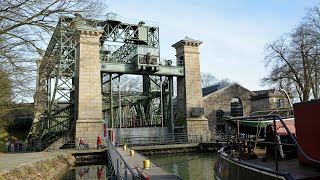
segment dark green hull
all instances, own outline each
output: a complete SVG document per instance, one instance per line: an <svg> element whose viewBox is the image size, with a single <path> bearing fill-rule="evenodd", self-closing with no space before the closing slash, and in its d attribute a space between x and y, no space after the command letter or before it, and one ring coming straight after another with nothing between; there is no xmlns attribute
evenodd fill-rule
<svg viewBox="0 0 320 180"><path fill-rule="evenodd" d="M223 151L223 147L218 154L218 157L214 168L215 174L215 179L222 180L246 180L250 179L255 180L253 179L262 180L275 180L284 179L288 180L295 179L288 173L282 173L271 170L268 168L244 161L239 161L238 159L230 157L230 155L229 155Z"/></svg>

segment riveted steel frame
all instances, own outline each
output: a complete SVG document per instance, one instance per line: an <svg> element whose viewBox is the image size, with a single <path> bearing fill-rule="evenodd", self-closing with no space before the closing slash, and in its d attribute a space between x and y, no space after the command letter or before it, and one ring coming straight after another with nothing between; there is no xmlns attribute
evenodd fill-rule
<svg viewBox="0 0 320 180"><path fill-rule="evenodd" d="M74 133L75 128L75 116L74 112L75 94L75 73L76 29L73 25L75 21L74 18L66 17L61 17L55 29L44 56L42 60L38 62L38 74L35 104L36 111L34 121L28 137L34 145L41 148L58 138L66 132ZM113 63L126 64L130 63L130 59L133 51L136 46L143 46L157 49L160 57L159 36L159 28L156 26L144 26L147 30L147 41L139 41L139 28L142 24L132 24L108 20L102 21L90 20L86 20L85 28L99 28L105 30L100 40L101 46L100 56L101 58L101 63ZM155 72L146 73L142 73L146 78L143 84L145 88L143 94L126 97L127 101L121 103L122 112L128 112L128 116L140 115L139 120L141 124L155 125L161 123L167 127L172 121L172 85L171 81L174 75L183 76L178 68L179 72L163 75L155 75ZM112 105L108 107L104 107L104 111L116 111L117 107ZM102 79L105 74L112 74L116 72L102 71ZM104 97L102 101L114 101L110 95L109 98ZM119 113L114 112L118 117L115 119L121 119ZM130 74L142 74L138 72ZM162 117L160 111L164 112ZM119 103L109 103L116 105ZM171 71L170 68L165 71ZM113 44L116 41L117 45Z"/></svg>
<svg viewBox="0 0 320 180"><path fill-rule="evenodd" d="M139 29L140 25L134 24L125 23L117 21L108 20L106 21L102 21L96 22L96 25L103 27L104 31L101 37L101 61L122 62L129 63L132 53L136 46L140 44L142 46L155 48L159 50L159 27L142 26L147 29L147 41L145 42L138 40L139 34ZM117 47L117 46L113 44L109 44L104 42L116 42L122 45Z"/></svg>
<svg viewBox="0 0 320 180"><path fill-rule="evenodd" d="M169 94L173 94L173 89L169 85L170 80L177 74L181 77L181 73L174 72L179 68L172 69L171 76L162 75L162 77L154 73L158 72L132 72L126 67L124 73L143 75L143 91L140 95L129 96L121 98L121 107L118 106L119 97L117 97L116 92L107 94L105 95L103 104L108 105L110 107L104 106L104 110L109 112L107 114L115 116L108 120L114 120L114 122L108 122L109 126L113 123L114 127L125 126L166 126L171 127L172 119L172 98ZM101 59L102 65L106 67L116 66L119 68L111 68L110 70L102 67L102 77L108 77L103 74L110 74L114 73L113 70L119 70L124 64L128 65L131 64L130 59L134 56L133 51L137 46L148 47L157 49L160 57L159 34L159 27L155 26L142 26L147 29L147 41L138 41L140 24L131 24L123 22L111 20L106 20L108 21L99 22L95 24L103 27L104 31L101 38ZM117 47L114 42L122 45ZM109 101L114 101L113 104ZM167 72L160 72L164 74ZM105 92L110 92L110 88L109 90ZM128 120L126 123L124 119ZM164 65L163 68L167 68ZM121 114L118 112L124 112ZM112 104L112 109L110 106Z"/></svg>
<svg viewBox="0 0 320 180"><path fill-rule="evenodd" d="M70 27L71 23L73 19L68 17L61 17L55 29L44 56L40 62L39 60L38 71L38 79L36 96L35 101L35 115L34 122L28 137L35 146L39 149L41 149L66 133L74 127L74 92L75 62L75 39L76 37L75 30Z"/></svg>
<svg viewBox="0 0 320 180"><path fill-rule="evenodd" d="M116 128L123 127L151 127L155 126L159 127L164 126L168 127L171 131L171 125L173 116L172 115L173 108L171 107L172 101L172 96L169 95L173 93L173 87L171 81L173 77L172 76L168 77L164 76L146 75L144 77L143 87L144 91L142 92L122 92L121 101L121 111L119 105L119 94L117 90L113 90L110 98L110 93L103 93L103 111L107 112L108 116L113 115L113 118L109 117L108 118L110 127ZM108 86L103 88L105 91L103 92L110 92L110 85L105 84ZM110 101L113 101L112 106L114 108L110 108ZM111 119L115 120L112 124ZM105 80L110 83L110 80ZM103 77L109 77L104 75ZM105 115L107 113L102 113ZM118 78L119 76L114 77ZM120 111L122 112L120 115Z"/></svg>

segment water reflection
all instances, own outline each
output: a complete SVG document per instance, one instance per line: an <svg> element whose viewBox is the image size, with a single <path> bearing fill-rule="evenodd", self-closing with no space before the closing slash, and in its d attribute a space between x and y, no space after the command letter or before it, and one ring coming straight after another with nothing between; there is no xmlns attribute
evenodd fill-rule
<svg viewBox="0 0 320 180"><path fill-rule="evenodd" d="M198 154L192 153L184 153L182 154L175 154L169 155L153 156L149 157L151 161L162 168L179 176L185 180L198 179L214 179L214 166L216 159L216 153L202 153Z"/></svg>
<svg viewBox="0 0 320 180"><path fill-rule="evenodd" d="M66 174L62 179L63 180L102 180L106 180L107 178L107 166L103 165L90 165L88 166L77 166L70 168Z"/></svg>

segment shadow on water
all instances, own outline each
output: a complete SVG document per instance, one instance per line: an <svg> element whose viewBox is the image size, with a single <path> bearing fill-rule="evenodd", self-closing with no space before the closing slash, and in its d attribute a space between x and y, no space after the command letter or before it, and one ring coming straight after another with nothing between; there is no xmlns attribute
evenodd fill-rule
<svg viewBox="0 0 320 180"><path fill-rule="evenodd" d="M179 176L185 180L200 179L214 179L214 166L217 156L217 154L212 152L207 152L205 153L184 153L164 155L150 156L149 155L150 161L151 161L158 166L166 170Z"/></svg>
<svg viewBox="0 0 320 180"><path fill-rule="evenodd" d="M70 168L67 172L61 179L62 180L85 180L107 180L108 170L106 165L89 165L85 166L75 166Z"/></svg>

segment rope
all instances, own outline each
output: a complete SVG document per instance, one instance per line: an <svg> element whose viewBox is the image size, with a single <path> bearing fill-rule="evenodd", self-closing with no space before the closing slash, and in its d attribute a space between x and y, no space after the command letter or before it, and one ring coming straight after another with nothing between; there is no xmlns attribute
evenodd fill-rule
<svg viewBox="0 0 320 180"><path fill-rule="evenodd" d="M258 119L257 131L256 136L254 149L256 149L257 141L257 140L262 128L260 126L260 120L263 121L261 120L263 119L259 118Z"/></svg>

